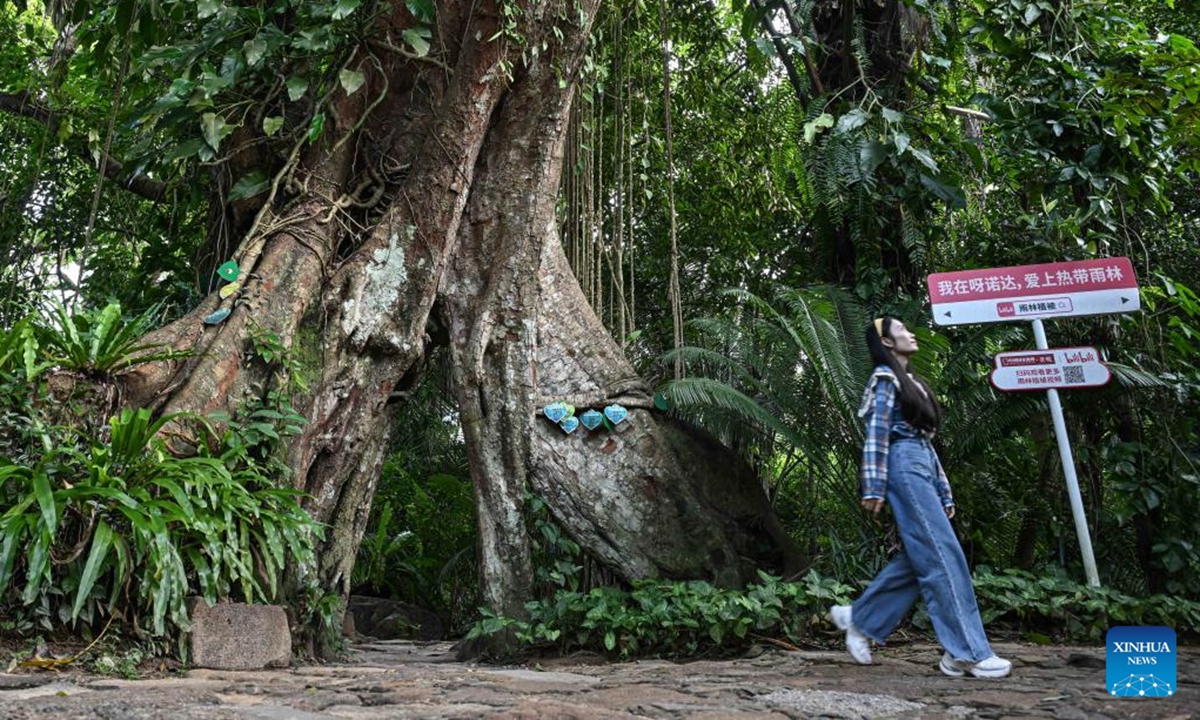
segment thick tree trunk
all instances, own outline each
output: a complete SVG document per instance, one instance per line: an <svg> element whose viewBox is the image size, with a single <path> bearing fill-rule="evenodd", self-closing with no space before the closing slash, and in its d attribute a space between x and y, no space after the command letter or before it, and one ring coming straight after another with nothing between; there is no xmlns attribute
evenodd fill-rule
<svg viewBox="0 0 1200 720"><path fill-rule="evenodd" d="M555 211L571 95L554 91L561 75L573 78L578 52L541 56L510 92L489 135L480 160L454 263L444 286L457 392L479 510L484 599L493 609L520 616L533 580L521 504L527 480L547 501L554 515L586 550L625 577L709 577L727 585L751 580L757 567L797 570L802 563L797 547L781 531L753 474L714 442L684 431L646 409L634 409L616 433L587 438L583 429L570 436L537 414L542 405L557 400L574 401L580 410L623 401L632 407L650 408L652 396L586 302L563 254Z"/></svg>
<svg viewBox="0 0 1200 720"><path fill-rule="evenodd" d="M535 423L532 484L583 547L626 579L657 576L707 578L726 585L737 585L753 578L755 567L768 567L790 574L808 566L802 551L783 531L751 469L708 435L670 420L653 409L652 392L630 366L617 345L585 303L557 241L544 248L541 275L543 312L539 314L537 381L540 404L562 400L582 410L617 403L629 408L629 417L612 432L587 433L582 428L568 437L555 425L542 419Z"/></svg>
<svg viewBox="0 0 1200 720"><path fill-rule="evenodd" d="M481 590L485 604L498 613L519 618L534 582L523 510L535 400L534 375L538 282L537 269L542 245L553 231L564 140L574 83L598 0L586 0L575 7L588 21L581 26L569 19L558 24L564 40L528 63L514 83L487 134L485 151L480 154L455 256L441 288L449 333L454 382L475 494L479 522Z"/></svg>
<svg viewBox="0 0 1200 720"><path fill-rule="evenodd" d="M591 310L565 263L556 230L555 206L573 86L597 0L581 4L531 3L515 15L522 46L508 42L495 3L440 3L436 41L453 70L414 70L412 61L398 56L378 70L364 61L365 89L334 106L337 133L283 168L266 208L237 253L245 288L237 305L212 295L190 314L149 338L198 352L184 364L146 364L126 380L129 404L205 412L233 408L269 374L246 359L253 331L267 329L318 369L310 391L296 405L311 421L288 450L294 485L312 495L307 508L329 528L314 572L324 588L345 594L387 443L395 390L410 384L431 341L425 327L433 309L449 331L453 373L478 507L484 602L499 612L519 616L533 584L522 505L527 484L546 497L556 517L592 556L612 566L622 577L709 577L727 585L746 581L758 566L799 569L799 553L780 528L752 474L717 444L650 412L650 394ZM568 436L535 415L545 400L574 399L581 409L623 401L631 416L612 436ZM351 207L365 178L380 185L377 204L359 211ZM200 320L220 305L234 309L227 321L211 327ZM364 117L370 98L382 96L371 116ZM386 21L404 27L405 10ZM520 56L521 47L539 47L546 49Z"/></svg>

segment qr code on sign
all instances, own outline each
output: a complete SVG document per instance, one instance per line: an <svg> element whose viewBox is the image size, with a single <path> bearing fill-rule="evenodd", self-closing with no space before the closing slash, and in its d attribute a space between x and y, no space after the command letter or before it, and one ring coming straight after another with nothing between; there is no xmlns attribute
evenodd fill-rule
<svg viewBox="0 0 1200 720"><path fill-rule="evenodd" d="M1063 368L1064 384L1081 384L1085 383L1084 367L1077 365L1068 365Z"/></svg>

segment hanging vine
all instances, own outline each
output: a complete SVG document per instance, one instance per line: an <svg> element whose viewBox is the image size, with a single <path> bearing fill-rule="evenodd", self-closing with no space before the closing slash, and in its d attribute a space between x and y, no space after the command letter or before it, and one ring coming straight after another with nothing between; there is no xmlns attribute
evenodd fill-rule
<svg viewBox="0 0 1200 720"><path fill-rule="evenodd" d="M677 234L677 221L674 192L675 174L671 109L671 57L668 20L666 0L660 0L659 7L662 53L663 105L667 172L667 210L669 221L670 245L670 299L671 305L674 349L679 350L683 345L683 323L679 273L679 258ZM679 380L683 375L683 360L681 354L676 354L674 362L674 377Z"/></svg>

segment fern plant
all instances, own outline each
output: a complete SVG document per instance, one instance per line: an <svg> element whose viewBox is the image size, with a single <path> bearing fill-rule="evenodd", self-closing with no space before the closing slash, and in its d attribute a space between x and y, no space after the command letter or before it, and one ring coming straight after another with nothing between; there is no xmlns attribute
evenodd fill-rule
<svg viewBox="0 0 1200 720"><path fill-rule="evenodd" d="M356 562L352 572L352 585L356 587L366 587L377 593L389 589L391 574L399 568L411 571L411 567L403 562L405 547L412 537L412 532L407 530L393 531L393 504L385 500L372 527L368 529L359 545Z"/></svg>

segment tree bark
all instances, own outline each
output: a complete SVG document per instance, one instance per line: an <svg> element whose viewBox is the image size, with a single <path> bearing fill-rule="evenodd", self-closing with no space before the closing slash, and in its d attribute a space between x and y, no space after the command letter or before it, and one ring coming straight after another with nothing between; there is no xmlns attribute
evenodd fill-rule
<svg viewBox="0 0 1200 720"><path fill-rule="evenodd" d="M586 0L576 9L588 19L583 25L565 19L558 24L564 40L529 63L511 88L489 131L459 233L458 249L444 280L442 294L449 333L454 383L476 500L480 543L481 591L485 604L497 613L520 618L534 581L523 511L535 398L534 364L537 329L538 264L543 244L552 236L557 244L555 209L573 89L597 0Z"/></svg>
<svg viewBox="0 0 1200 720"><path fill-rule="evenodd" d="M397 56L377 70L364 63L365 91L334 103L335 133L321 145L307 147L280 171L268 201L235 255L243 272L243 292L236 302L211 295L189 314L146 339L197 351L186 363L149 363L125 378L127 402L168 412L232 410L270 374L246 359L252 333L270 330L314 368L311 389L296 405L311 421L288 449L293 484L311 495L306 507L328 530L314 572L322 587L345 596L387 445L395 389L411 384L436 333L425 331L431 319L448 329L453 375L478 509L483 598L497 612L519 616L534 584L522 508L527 485L546 498L553 514L587 551L625 577L708 577L724 584L745 583L759 567L796 571L805 563L794 543L783 533L752 473L715 442L649 411L651 396L587 303L562 254L554 215L573 88L598 0L519 4L516 29L503 32L496 2L438 4L437 46L453 71L414 70L412 60ZM582 409L624 401L631 416L611 435L567 435L536 414L547 400L570 398ZM358 211L342 201L371 176L383 184L378 204ZM201 319L222 305L234 311L223 323L207 326ZM402 30L406 10L387 20ZM371 96L384 98L365 117ZM539 54L521 52L547 43ZM509 43L509 31L525 41Z"/></svg>
<svg viewBox="0 0 1200 720"><path fill-rule="evenodd" d="M617 403L629 408L629 417L612 431L567 436L556 426L542 419L535 423L532 484L579 544L626 579L650 577L708 578L725 585L739 585L753 578L755 567L768 567L791 575L809 564L797 545L783 531L751 469L716 441L700 431L669 420L653 410L651 389L640 379L583 298L556 241L544 248L541 275L543 313L538 314L537 383L541 402L567 401L581 410ZM563 307L577 308L571 314L554 310Z"/></svg>

